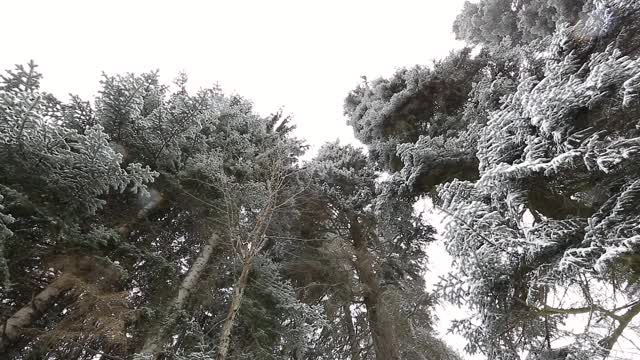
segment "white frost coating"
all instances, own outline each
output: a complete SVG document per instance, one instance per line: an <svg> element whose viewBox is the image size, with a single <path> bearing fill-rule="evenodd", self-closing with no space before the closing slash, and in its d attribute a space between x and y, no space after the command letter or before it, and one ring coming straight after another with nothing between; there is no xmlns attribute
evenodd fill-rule
<svg viewBox="0 0 640 360"><path fill-rule="evenodd" d="M640 73L627 80L623 84L623 106L628 107L632 105L638 98L640 94Z"/></svg>

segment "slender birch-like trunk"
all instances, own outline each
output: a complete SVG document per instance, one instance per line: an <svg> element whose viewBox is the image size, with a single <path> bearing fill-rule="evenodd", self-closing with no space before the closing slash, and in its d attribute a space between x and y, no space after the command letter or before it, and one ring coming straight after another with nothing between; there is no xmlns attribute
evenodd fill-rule
<svg viewBox="0 0 640 360"><path fill-rule="evenodd" d="M168 331L172 328L179 314L184 308L186 301L198 283L202 274L205 269L218 242L218 236L213 233L203 248L191 267L187 275L183 280L176 296L169 307L168 318L160 328L152 334L148 336L144 344L140 353L152 359L158 358L168 335Z"/></svg>
<svg viewBox="0 0 640 360"><path fill-rule="evenodd" d="M225 360L228 352L231 339L231 332L233 328L237 314L241 306L245 290L248 283L249 275L253 267L254 260L264 246L266 239L264 235L269 225L275 206L275 197L276 193L272 193L265 209L261 211L259 216L246 244L239 246L240 252L243 259L243 267L240 276L235 282L233 288L233 293L229 310L225 319L220 337L216 360Z"/></svg>
<svg viewBox="0 0 640 360"><path fill-rule="evenodd" d="M355 329L353 324L353 320L349 304L344 304L343 307L344 318L343 320L345 324L349 338L349 343L351 355L351 360L361 360L360 352L360 348L358 340L356 336Z"/></svg>
<svg viewBox="0 0 640 360"><path fill-rule="evenodd" d="M239 311L247 284L249 275L253 266L253 257L245 261L241 274L234 285L231 304L223 325L216 357L217 360L223 360L226 358L229 348L231 336L231 332L238 312Z"/></svg>
<svg viewBox="0 0 640 360"><path fill-rule="evenodd" d="M236 252L243 260L243 267L240 276L235 282L233 288L233 292L228 312L223 324L216 355L216 360L225 360L229 351L229 347L231 342L231 334L238 313L242 304L244 293L248 283L250 273L253 268L253 264L255 259L266 244L266 232L270 225L271 220L278 207L285 203L278 203L278 199L285 185L285 180L286 176L277 163L273 166L270 179L266 181L267 189L267 198L262 209L259 213L256 219L252 229L245 237L234 236L232 231L229 232L234 242L234 248ZM237 227L240 231L237 233L242 233L238 223L233 224L229 223L230 228ZM227 204L228 209L235 208L239 206L229 206L233 204Z"/></svg>

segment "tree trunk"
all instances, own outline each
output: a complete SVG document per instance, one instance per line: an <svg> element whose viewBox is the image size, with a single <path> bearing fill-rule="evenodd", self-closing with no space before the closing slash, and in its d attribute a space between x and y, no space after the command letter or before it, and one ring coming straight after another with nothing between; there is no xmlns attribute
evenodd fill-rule
<svg viewBox="0 0 640 360"><path fill-rule="evenodd" d="M640 301L639 301L630 308L627 312L620 316L617 320L619 324L609 336L600 341L600 346L602 346L605 358L608 357L613 347L617 342L619 338L627 327L631 322L640 312Z"/></svg>
<svg viewBox="0 0 640 360"><path fill-rule="evenodd" d="M232 299L229 311L223 325L217 353L216 360L224 360L226 357L229 349L231 334L236 317L241 305L245 289L248 282L248 277L253 265L253 256L250 256L245 262L240 276L234 285Z"/></svg>
<svg viewBox="0 0 640 360"><path fill-rule="evenodd" d="M344 322L348 332L350 349L351 353L351 360L361 360L360 352L360 348L358 340L356 336L355 329L353 324L353 320L349 304L344 304L343 306L344 318Z"/></svg>
<svg viewBox="0 0 640 360"><path fill-rule="evenodd" d="M355 267L364 292L363 296L366 309L367 309L367 319L372 336L377 360L400 360L400 355L398 346L393 329L386 318L379 310L381 303L381 290L373 268L374 264L374 259L367 247L367 239L357 218L352 218L350 221L350 233L353 243L354 250L356 258Z"/></svg>
<svg viewBox="0 0 640 360"><path fill-rule="evenodd" d="M74 286L73 276L69 274L63 274L54 281L33 298L30 304L25 306L19 310L8 319L3 326L2 331L2 336L0 339L0 350L4 350L12 343L19 339L22 334L23 329L30 326L34 321L47 311L54 301L66 291L70 290Z"/></svg>
<svg viewBox="0 0 640 360"><path fill-rule="evenodd" d="M168 331L172 329L177 317L184 308L185 303L191 293L198 282L210 259L218 240L217 234L213 234L205 245L190 269L187 275L183 280L176 296L169 307L168 318L164 321L162 326L156 331L148 336L142 348L141 353L152 359L158 358L168 334Z"/></svg>

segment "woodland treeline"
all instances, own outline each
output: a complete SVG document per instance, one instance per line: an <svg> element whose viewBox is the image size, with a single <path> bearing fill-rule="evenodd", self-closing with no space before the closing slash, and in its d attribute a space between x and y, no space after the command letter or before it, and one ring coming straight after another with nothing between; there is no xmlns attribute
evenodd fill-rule
<svg viewBox="0 0 640 360"><path fill-rule="evenodd" d="M389 78L366 79L345 97L344 110L349 124L366 149L327 142L311 161L300 161L308 146L293 136L292 119L279 112L267 117L257 115L248 99L212 88L189 92L184 74L169 84L161 83L158 73L103 75L97 97L90 102L73 95L65 102L40 89L41 75L33 62L5 71L0 86L0 359L174 359L178 360L231 359L459 360L465 358L447 346L447 335L435 333L435 303L452 303L469 308L469 318L453 322L451 331L467 338L466 353L481 353L489 359L568 359L635 358L640 349L618 346L640 336L640 2L636 0L484 0L467 4L454 23L454 33L469 45L432 64L402 69ZM415 202L427 198L448 218L443 241L455 262L433 291L425 290L430 244L437 235L425 218L413 210Z"/></svg>

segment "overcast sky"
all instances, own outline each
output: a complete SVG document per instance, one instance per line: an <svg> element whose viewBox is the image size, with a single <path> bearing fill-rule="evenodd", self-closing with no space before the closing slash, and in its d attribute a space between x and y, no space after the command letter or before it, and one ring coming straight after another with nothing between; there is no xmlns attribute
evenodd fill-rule
<svg viewBox="0 0 640 360"><path fill-rule="evenodd" d="M181 71L188 73L193 89L219 83L226 92L236 92L252 100L259 112L267 115L283 106L285 112L294 116L301 136L314 145L339 138L344 142L353 140L352 131L346 126L342 111L343 99L361 80L362 75L372 78L391 75L399 67L425 64L442 57L461 44L455 40L451 30L453 20L462 7L463 0L381 1L190 1L43 1L5 0L0 3L0 33L3 37L0 58L0 68L4 69L34 59L44 76L43 88L65 99L69 92L91 99L98 89L101 72L111 73L140 72L159 69L164 81L170 81Z"/></svg>
<svg viewBox="0 0 640 360"><path fill-rule="evenodd" d="M281 108L295 119L299 134L315 147L324 142L339 139L343 142L353 142L353 135L342 114L343 98L360 82L363 75L370 79L391 75L399 67L427 64L463 45L454 39L451 29L454 18L462 10L463 0L381 1L211 1L45 1L3 0L0 4L0 33L3 37L0 55L0 68L6 69L33 59L44 76L42 87L65 101L68 93L78 94L90 101L98 90L101 73L143 72L157 69L166 83L182 71L188 74L193 89L219 83L226 92L235 92L253 101L258 112L267 115ZM439 276L449 269L450 260L440 245L431 249L431 269ZM452 316L460 314L450 307L438 307L438 315L443 321L438 328L443 332ZM461 337L448 336L447 341L459 349L464 345Z"/></svg>

